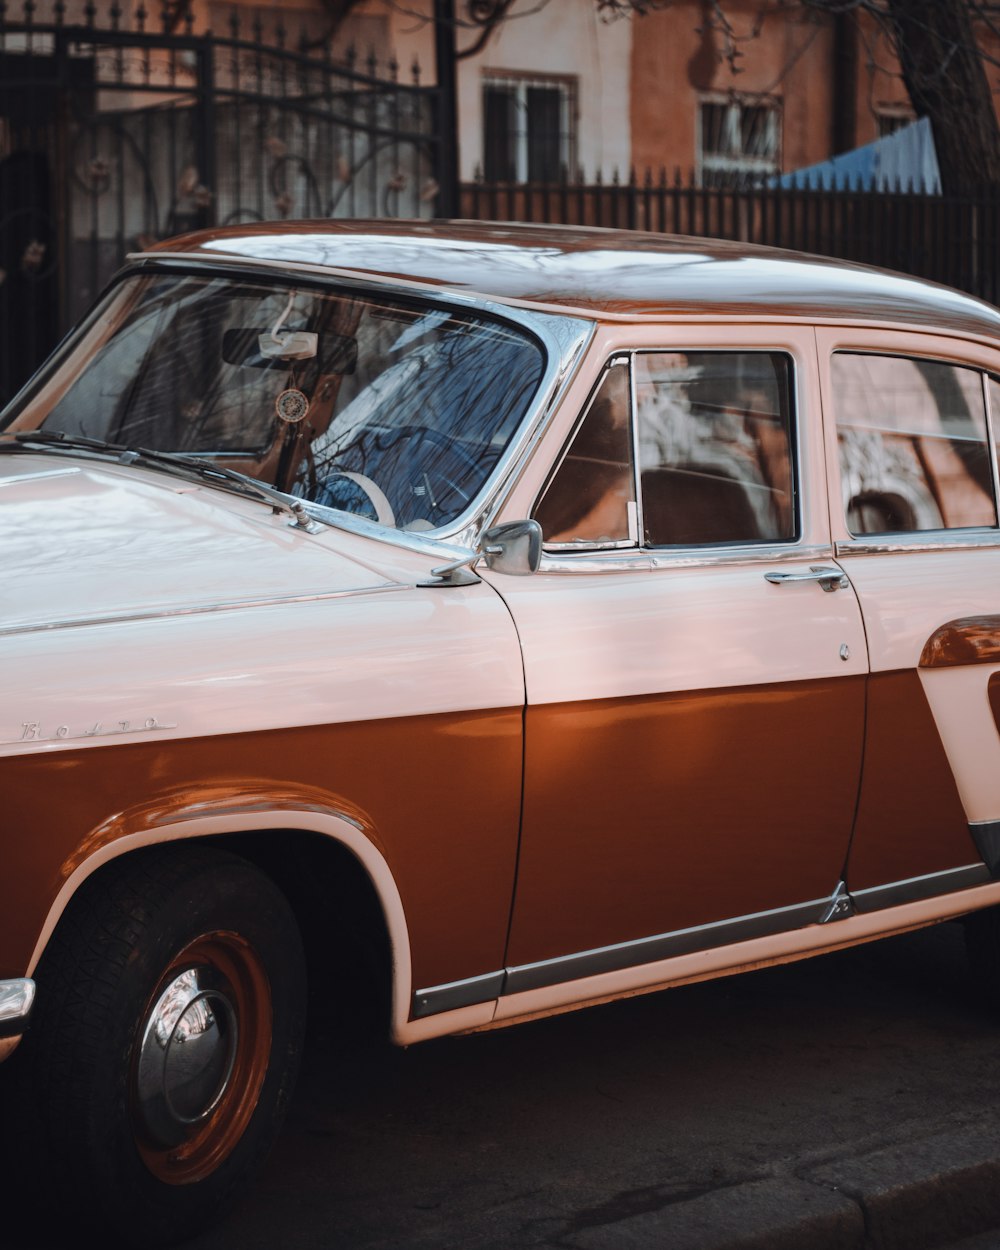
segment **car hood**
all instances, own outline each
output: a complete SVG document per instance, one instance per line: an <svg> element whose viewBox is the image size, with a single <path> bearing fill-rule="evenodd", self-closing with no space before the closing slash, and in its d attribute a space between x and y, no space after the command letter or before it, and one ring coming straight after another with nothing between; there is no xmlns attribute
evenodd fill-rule
<svg viewBox="0 0 1000 1250"><path fill-rule="evenodd" d="M7 592L0 629L49 628L128 616L210 610L228 605L379 589L393 584L391 576L290 526L287 514L276 514L266 504L155 471L65 456L16 454L0 459L0 527Z"/></svg>

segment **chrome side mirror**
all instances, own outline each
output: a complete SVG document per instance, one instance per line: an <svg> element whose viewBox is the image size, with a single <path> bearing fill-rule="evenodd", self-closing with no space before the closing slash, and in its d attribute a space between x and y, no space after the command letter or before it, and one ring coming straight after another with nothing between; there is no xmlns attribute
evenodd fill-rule
<svg viewBox="0 0 1000 1250"><path fill-rule="evenodd" d="M525 519L496 525L485 531L477 548L459 559L431 570L432 576L441 580L438 584L461 584L458 573L484 558L489 569L504 574L518 576L530 575L538 570L542 553L542 529L537 521ZM461 577L468 581L474 575L466 573Z"/></svg>
<svg viewBox="0 0 1000 1250"><path fill-rule="evenodd" d="M535 573L539 568L542 552L542 530L538 521L525 519L496 525L482 534L481 551L488 568L499 573L516 576L525 576Z"/></svg>

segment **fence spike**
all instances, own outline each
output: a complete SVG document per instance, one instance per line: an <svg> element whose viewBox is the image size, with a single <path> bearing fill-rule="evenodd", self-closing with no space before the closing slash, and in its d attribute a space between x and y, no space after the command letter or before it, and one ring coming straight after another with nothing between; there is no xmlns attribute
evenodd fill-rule
<svg viewBox="0 0 1000 1250"><path fill-rule="evenodd" d="M53 11L54 15L54 24L58 27L64 24L66 10L66 6L63 0L56 0ZM2 25L2 16L0 16L0 25Z"/></svg>
<svg viewBox="0 0 1000 1250"><path fill-rule="evenodd" d="M109 10L111 30L118 31L122 14L122 10L118 0L113 0ZM28 6L26 4L26 11Z"/></svg>
<svg viewBox="0 0 1000 1250"><path fill-rule="evenodd" d="M254 16L252 26L253 41L259 45L263 42L263 32L262 9L256 8Z"/></svg>
<svg viewBox="0 0 1000 1250"><path fill-rule="evenodd" d="M388 69L390 80L394 83L398 81L399 63L394 53L390 55L387 67Z"/></svg>
<svg viewBox="0 0 1000 1250"><path fill-rule="evenodd" d="M84 13L85 25L89 28L94 27L96 16L96 6L93 0L87 0L84 9Z"/></svg>
<svg viewBox="0 0 1000 1250"><path fill-rule="evenodd" d="M235 40L239 40L240 28L240 13L238 7L233 5L230 10L228 22L231 38Z"/></svg>
<svg viewBox="0 0 1000 1250"><path fill-rule="evenodd" d="M136 28L139 33L145 32L145 27L148 15L145 5L144 0L141 0L134 14Z"/></svg>
<svg viewBox="0 0 1000 1250"><path fill-rule="evenodd" d="M370 47L366 62L367 71L370 77L376 77L378 65L377 54L374 46Z"/></svg>
<svg viewBox="0 0 1000 1250"><path fill-rule="evenodd" d="M415 54L412 62L411 69L411 74L414 86L419 86L421 77L421 67L419 61Z"/></svg>

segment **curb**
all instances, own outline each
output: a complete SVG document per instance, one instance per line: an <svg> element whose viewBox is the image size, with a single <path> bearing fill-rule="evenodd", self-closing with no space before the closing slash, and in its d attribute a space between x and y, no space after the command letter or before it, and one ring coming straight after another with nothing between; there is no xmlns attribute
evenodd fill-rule
<svg viewBox="0 0 1000 1250"><path fill-rule="evenodd" d="M576 1250L929 1250L1000 1226L1000 1129L973 1126L795 1171L718 1190L609 1224L576 1232L559 1245Z"/></svg>

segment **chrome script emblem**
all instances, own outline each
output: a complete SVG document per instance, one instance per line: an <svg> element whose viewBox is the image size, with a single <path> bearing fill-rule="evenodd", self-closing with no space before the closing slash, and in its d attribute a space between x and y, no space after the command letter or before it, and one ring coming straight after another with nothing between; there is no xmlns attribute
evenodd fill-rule
<svg viewBox="0 0 1000 1250"><path fill-rule="evenodd" d="M67 724L61 724L53 728L45 726L39 721L22 721L20 737L4 740L5 744L16 742L54 741L72 739L83 739L146 732L176 728L176 723L161 722L155 715L141 720L97 721L88 727L77 729Z"/></svg>

